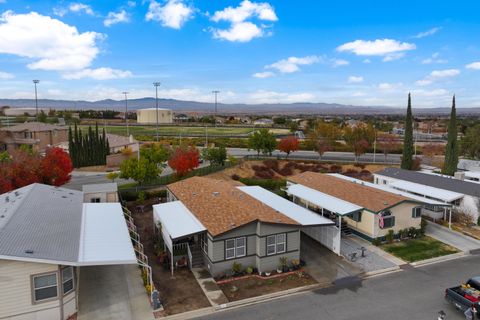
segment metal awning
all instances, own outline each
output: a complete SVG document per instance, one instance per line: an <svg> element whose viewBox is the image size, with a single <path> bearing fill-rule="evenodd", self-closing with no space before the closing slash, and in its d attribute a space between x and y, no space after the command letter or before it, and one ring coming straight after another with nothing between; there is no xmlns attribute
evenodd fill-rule
<svg viewBox="0 0 480 320"><path fill-rule="evenodd" d="M261 187L257 186L242 186L237 188L243 192L260 201L273 209L305 226L334 225L334 222L300 206Z"/></svg>
<svg viewBox="0 0 480 320"><path fill-rule="evenodd" d="M409 192L395 189L386 185L376 184L358 179L340 174L332 173L327 175L329 175L349 181L377 189L395 194L409 198L416 201L425 203L425 204L438 206L451 207L451 204L434 200L423 196L413 194Z"/></svg>
<svg viewBox="0 0 480 320"><path fill-rule="evenodd" d="M137 264L137 260L131 240L129 232L120 203L84 203L83 206L78 265L105 265L128 264Z"/></svg>
<svg viewBox="0 0 480 320"><path fill-rule="evenodd" d="M165 243L170 250L172 250L173 242L178 239L206 231L206 229L203 225L185 205L180 201L175 201L159 204L153 206L154 218L155 225L160 221L162 228L162 232Z"/></svg>
<svg viewBox="0 0 480 320"><path fill-rule="evenodd" d="M420 195L431 199L438 200L445 202L452 202L459 199L463 198L464 194L459 193L429 186L411 182L402 180L397 180L389 183L390 187L401 191L405 191L416 195Z"/></svg>
<svg viewBox="0 0 480 320"><path fill-rule="evenodd" d="M329 211L342 216L350 214L356 212L362 211L364 208L357 205L335 197L321 192L305 186L300 184L296 184L288 186L287 193L294 196L309 202L321 208L323 208Z"/></svg>

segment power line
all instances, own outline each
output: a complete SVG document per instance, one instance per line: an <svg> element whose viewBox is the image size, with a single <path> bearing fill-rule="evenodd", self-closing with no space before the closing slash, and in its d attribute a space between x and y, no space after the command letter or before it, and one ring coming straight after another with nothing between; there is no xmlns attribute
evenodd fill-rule
<svg viewBox="0 0 480 320"><path fill-rule="evenodd" d="M127 98L127 94L129 94L129 92L125 92L127 91L121 93L125 95L125 120L126 124L127 136L128 137L130 136L129 131L128 113L128 107Z"/></svg>
<svg viewBox="0 0 480 320"><path fill-rule="evenodd" d="M35 100L36 116L36 121L38 121L38 107L37 90L37 84L41 81L39 80L33 80L33 81L35 88Z"/></svg>

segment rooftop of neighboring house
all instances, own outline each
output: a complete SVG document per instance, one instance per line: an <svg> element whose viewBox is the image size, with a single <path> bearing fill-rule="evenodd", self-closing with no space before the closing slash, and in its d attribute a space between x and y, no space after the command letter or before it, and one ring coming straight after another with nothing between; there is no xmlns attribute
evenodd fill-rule
<svg viewBox="0 0 480 320"><path fill-rule="evenodd" d="M81 190L85 193L93 193L112 192L117 192L118 188L117 183L102 183L98 184L93 184L83 185Z"/></svg>
<svg viewBox="0 0 480 320"><path fill-rule="evenodd" d="M138 141L131 136L130 137L112 134L106 133L106 137L109 143L109 147L112 148L127 146L129 145L138 143Z"/></svg>
<svg viewBox="0 0 480 320"><path fill-rule="evenodd" d="M203 177L193 177L168 185L168 188L175 196L179 200L186 206L205 227L212 236L216 236L252 222L258 221L275 224L299 225L298 222L277 211L237 188L239 184L232 182L224 181Z"/></svg>
<svg viewBox="0 0 480 320"><path fill-rule="evenodd" d="M390 167L376 173L376 174L419 184L441 189L476 197L480 197L480 184L457 179L453 177L449 177L424 173L417 171L405 170L403 169Z"/></svg>
<svg viewBox="0 0 480 320"><path fill-rule="evenodd" d="M12 126L0 128L0 130L12 132L24 132L22 131L39 132L51 131L60 130L68 130L68 128L67 127L50 124L38 122L26 122L24 123Z"/></svg>
<svg viewBox="0 0 480 320"><path fill-rule="evenodd" d="M357 183L325 174L308 171L288 178L289 181L293 182L318 191L359 206L374 212L379 212L402 202L407 201L413 201L405 197Z"/></svg>

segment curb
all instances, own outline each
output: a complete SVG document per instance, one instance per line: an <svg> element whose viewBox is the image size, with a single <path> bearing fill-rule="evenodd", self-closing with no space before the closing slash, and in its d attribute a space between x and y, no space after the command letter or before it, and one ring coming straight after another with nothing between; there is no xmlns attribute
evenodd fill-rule
<svg viewBox="0 0 480 320"><path fill-rule="evenodd" d="M269 294L259 296L250 298L243 299L238 301L235 301L213 307L215 311L224 310L230 308L249 305L260 303L265 301L283 297L285 296L321 288L326 284L316 283L318 284L314 284L286 290Z"/></svg>
<svg viewBox="0 0 480 320"><path fill-rule="evenodd" d="M393 267L378 270L370 271L363 274L362 278L365 279L377 276L391 273L403 271L402 270L398 265Z"/></svg>
<svg viewBox="0 0 480 320"><path fill-rule="evenodd" d="M214 308L212 307L205 307L207 308L198 309L181 313L176 314L158 318L156 319L169 320L176 320L191 319L212 314L215 312Z"/></svg>
<svg viewBox="0 0 480 320"><path fill-rule="evenodd" d="M415 268L416 268L441 262L453 260L462 258L471 255L467 252L458 252L460 253L456 253L448 255L424 260L416 262L411 263L409 264Z"/></svg>

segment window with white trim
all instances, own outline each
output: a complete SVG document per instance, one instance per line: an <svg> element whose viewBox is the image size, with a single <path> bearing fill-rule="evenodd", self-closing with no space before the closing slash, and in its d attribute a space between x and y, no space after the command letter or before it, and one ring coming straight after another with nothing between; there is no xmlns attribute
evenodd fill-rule
<svg viewBox="0 0 480 320"><path fill-rule="evenodd" d="M284 233L280 234L267 236L266 241L266 254L268 255L272 255L286 252L286 235L287 234Z"/></svg>
<svg viewBox="0 0 480 320"><path fill-rule="evenodd" d="M412 209L412 218L419 218L421 217L422 207L416 207Z"/></svg>
<svg viewBox="0 0 480 320"><path fill-rule="evenodd" d="M34 302L39 302L50 299L58 297L57 282L57 273L55 272L53 273L33 276L33 290L34 290L33 294Z"/></svg>
<svg viewBox="0 0 480 320"><path fill-rule="evenodd" d="M200 237L201 247L204 253L208 254L208 242L207 235L205 234L201 234Z"/></svg>
<svg viewBox="0 0 480 320"><path fill-rule="evenodd" d="M100 203L101 201L101 199L99 198L91 198L90 201L92 203Z"/></svg>
<svg viewBox="0 0 480 320"><path fill-rule="evenodd" d="M62 279L63 293L64 295L69 293L74 290L74 272L73 267L69 266L71 267L66 267L62 269Z"/></svg>
<svg viewBox="0 0 480 320"><path fill-rule="evenodd" d="M225 240L225 259L230 259L247 256L246 255L246 238L244 237L241 237L237 238Z"/></svg>

